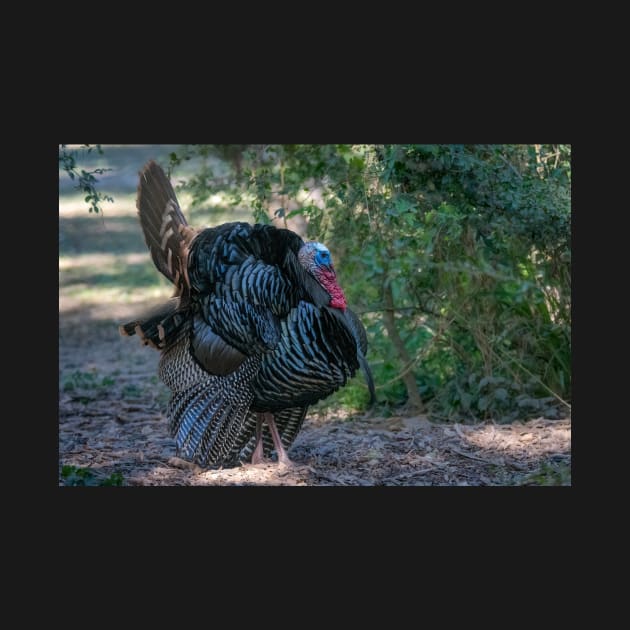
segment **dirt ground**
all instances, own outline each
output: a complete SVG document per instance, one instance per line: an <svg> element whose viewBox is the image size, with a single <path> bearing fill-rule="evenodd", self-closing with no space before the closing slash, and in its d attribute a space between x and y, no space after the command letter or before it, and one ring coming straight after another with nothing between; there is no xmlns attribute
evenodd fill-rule
<svg viewBox="0 0 630 630"><path fill-rule="evenodd" d="M296 468L282 471L275 463L218 470L204 470L176 457L175 443L170 436L163 411L169 392L157 379L158 352L142 346L136 338L120 338L116 325L138 311L138 305L103 305L96 308L70 303L66 297L60 314L59 485L102 485L152 486L156 485L385 486L412 485L472 486L501 485L571 485L571 420L538 419L506 425L487 423L481 425L435 424L424 417L401 415L384 418L373 413L357 417L311 412L289 453ZM89 478L80 476L87 469Z"/></svg>

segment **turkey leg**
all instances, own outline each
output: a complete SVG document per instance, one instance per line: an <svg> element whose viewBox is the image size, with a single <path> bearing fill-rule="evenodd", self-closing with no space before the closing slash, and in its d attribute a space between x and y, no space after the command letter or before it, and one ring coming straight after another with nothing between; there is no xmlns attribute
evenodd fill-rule
<svg viewBox="0 0 630 630"><path fill-rule="evenodd" d="M262 425L264 418L264 414L259 413L257 414L256 433L256 444L255 449L251 457L251 464L256 465L264 462L264 450L262 436Z"/></svg>
<svg viewBox="0 0 630 630"><path fill-rule="evenodd" d="M276 450L278 457L278 464L281 464L287 467L292 467L293 463L290 459L283 445L272 413L265 413L264 416L270 431Z"/></svg>
<svg viewBox="0 0 630 630"><path fill-rule="evenodd" d="M283 445L272 413L266 412L257 414L256 435L256 445L250 461L254 465L265 462L264 453L264 447L262 437L262 423L266 420L278 457L278 463L291 468L294 464L290 459Z"/></svg>

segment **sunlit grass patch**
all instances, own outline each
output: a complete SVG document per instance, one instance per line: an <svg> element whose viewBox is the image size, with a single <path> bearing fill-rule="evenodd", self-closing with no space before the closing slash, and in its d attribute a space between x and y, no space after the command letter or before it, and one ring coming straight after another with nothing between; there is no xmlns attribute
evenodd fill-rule
<svg viewBox="0 0 630 630"><path fill-rule="evenodd" d="M91 287L79 284L65 294L65 296L80 301L86 306L97 305L105 303L119 302L125 304L142 303L163 298L167 299L172 295L172 291L166 291L159 288L143 288L131 290L123 287L107 288L97 286ZM60 312L66 310L62 296L60 303Z"/></svg>
<svg viewBox="0 0 630 630"><path fill-rule="evenodd" d="M59 260L60 311L64 311L64 297L87 304L133 303L170 297L172 293L172 285L158 272L147 254L131 254L123 255L95 253L76 256L62 256Z"/></svg>

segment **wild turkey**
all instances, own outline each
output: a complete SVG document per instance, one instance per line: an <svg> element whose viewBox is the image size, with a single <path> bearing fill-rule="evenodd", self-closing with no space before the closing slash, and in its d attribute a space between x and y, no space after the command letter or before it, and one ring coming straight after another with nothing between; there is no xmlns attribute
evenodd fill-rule
<svg viewBox="0 0 630 630"><path fill-rule="evenodd" d="M365 356L368 338L358 317L347 307L345 297L338 283L328 248L319 243L303 241L296 233L268 225L234 222L198 231L189 228L169 181L160 166L151 160L140 173L137 202L140 223L155 266L175 285L175 296L162 306L119 328L122 335L138 335L145 343L161 350L159 376L173 393L166 409L171 435L175 438L180 456L204 466L228 466L249 460L257 464L276 450L279 463L291 464L286 452L300 430L309 405L337 391L361 366L374 401L374 383Z"/></svg>

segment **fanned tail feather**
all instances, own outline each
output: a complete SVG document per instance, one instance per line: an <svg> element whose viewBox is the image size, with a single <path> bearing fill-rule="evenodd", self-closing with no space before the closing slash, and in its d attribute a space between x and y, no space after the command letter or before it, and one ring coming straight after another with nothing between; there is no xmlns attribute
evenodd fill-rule
<svg viewBox="0 0 630 630"><path fill-rule="evenodd" d="M138 213L145 240L157 269L174 284L179 293L189 286L187 266L190 245L197 232L190 228L179 206L173 187L160 166L155 161L149 161L140 172L137 200Z"/></svg>

